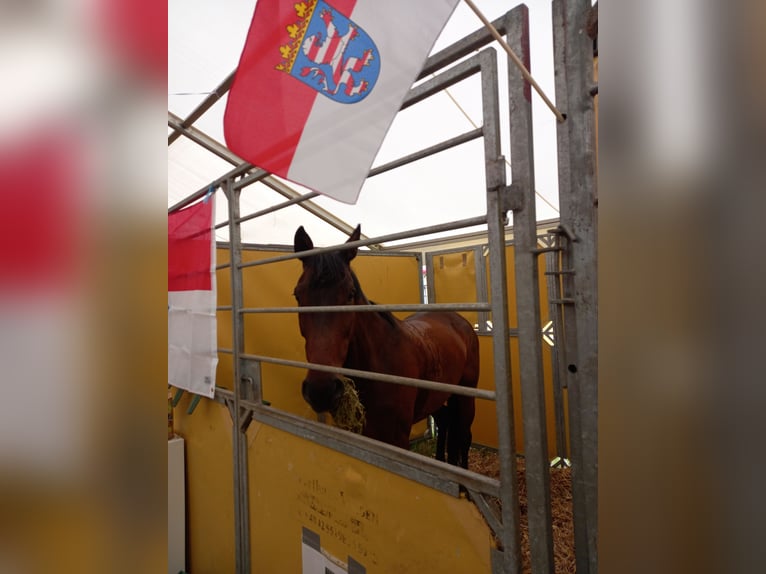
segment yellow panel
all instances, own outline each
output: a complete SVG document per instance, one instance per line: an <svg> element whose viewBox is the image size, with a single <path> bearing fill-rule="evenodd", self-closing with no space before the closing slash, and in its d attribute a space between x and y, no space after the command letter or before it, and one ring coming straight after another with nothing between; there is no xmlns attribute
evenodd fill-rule
<svg viewBox="0 0 766 574"><path fill-rule="evenodd" d="M465 499L448 496L355 459L270 427L254 423L248 431L250 474L250 516L252 564L254 573L300 573L302 529L307 528L319 536L322 549L341 562L347 563L349 556L364 566L367 572L440 572L476 574L490 573L491 533L474 505Z"/></svg>
<svg viewBox="0 0 766 574"><path fill-rule="evenodd" d="M433 270L434 291L437 299L433 302L444 303L453 303L476 302L476 275L475 252L473 248L462 251L434 255L432 260ZM460 312L472 325L476 325L478 321L478 312Z"/></svg>
<svg viewBox="0 0 766 574"><path fill-rule="evenodd" d="M186 392L174 411L174 430L185 439L187 506L188 571L198 573L234 572L235 566L233 500L233 463L232 424L228 410L220 404L207 400L200 401L191 416L186 414L191 395Z"/></svg>
<svg viewBox="0 0 766 574"><path fill-rule="evenodd" d="M476 301L476 281L473 248L464 251L433 255L434 292L438 303ZM498 447L496 409L495 402L476 400L477 412L472 431L474 443L494 447ZM514 435L518 452L524 452L518 344L517 338L511 338L511 373L514 419ZM546 425L549 453L551 457L555 456L555 416L553 404L553 385L551 349L544 343L542 347L544 389L546 404ZM480 373L479 388L494 390L494 359L491 336L480 335ZM507 281L509 320L509 328L518 328L517 315L514 267L515 261L513 245L506 247ZM538 263L538 277L540 289L540 305L541 327L549 321L549 314L544 260L541 256ZM489 261L485 261L488 286L490 279ZM475 312L473 322L477 322Z"/></svg>
<svg viewBox="0 0 766 574"><path fill-rule="evenodd" d="M368 299L380 304L417 304L422 302L421 291L421 265L419 259L413 256L373 255L366 255L360 254L351 264L358 277L363 290ZM400 318L406 317L409 313L394 313Z"/></svg>

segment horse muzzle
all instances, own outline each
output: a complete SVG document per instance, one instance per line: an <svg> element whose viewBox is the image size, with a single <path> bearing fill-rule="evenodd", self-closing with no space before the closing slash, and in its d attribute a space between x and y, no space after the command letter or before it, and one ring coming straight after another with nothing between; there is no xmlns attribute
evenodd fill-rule
<svg viewBox="0 0 766 574"><path fill-rule="evenodd" d="M302 384L302 395L304 399L312 408L317 413L321 413L328 412L332 413L336 411L343 391L343 385L340 380L335 378L324 381L314 381L304 380Z"/></svg>

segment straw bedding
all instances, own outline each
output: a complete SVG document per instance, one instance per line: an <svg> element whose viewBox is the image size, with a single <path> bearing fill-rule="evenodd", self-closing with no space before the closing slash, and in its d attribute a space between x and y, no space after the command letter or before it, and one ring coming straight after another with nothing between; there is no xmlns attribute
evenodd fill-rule
<svg viewBox="0 0 766 574"><path fill-rule="evenodd" d="M555 570L556 574L572 574L576 572L574 548L571 483L571 468L550 468L550 479L551 504ZM527 503L526 482L524 474L525 464L523 457L517 457L517 475L520 503L521 542L522 556L522 572L531 573L527 515ZM487 449L472 448L469 454L469 469L494 478L499 478L499 464L497 452ZM495 499L494 503L499 511L500 501Z"/></svg>

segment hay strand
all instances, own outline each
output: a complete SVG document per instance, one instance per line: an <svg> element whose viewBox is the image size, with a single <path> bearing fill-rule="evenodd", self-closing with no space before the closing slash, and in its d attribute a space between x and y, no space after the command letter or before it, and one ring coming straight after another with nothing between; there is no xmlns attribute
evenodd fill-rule
<svg viewBox="0 0 766 574"><path fill-rule="evenodd" d="M343 383L343 392L340 398L337 409L332 413L335 424L339 428L359 434L363 431L366 418L364 407L361 403L353 380L342 375L338 375L338 379Z"/></svg>

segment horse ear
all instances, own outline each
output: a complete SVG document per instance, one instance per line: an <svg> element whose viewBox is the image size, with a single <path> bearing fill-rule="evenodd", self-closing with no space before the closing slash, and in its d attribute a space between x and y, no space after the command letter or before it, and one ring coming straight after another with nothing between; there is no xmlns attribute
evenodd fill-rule
<svg viewBox="0 0 766 574"><path fill-rule="evenodd" d="M294 238L294 251L296 253L313 249L313 243L310 237L301 225L296 231Z"/></svg>
<svg viewBox="0 0 766 574"><path fill-rule="evenodd" d="M346 262L349 262L355 258L357 254L357 249L355 246L354 248L345 250L341 252L342 256L345 258ZM361 235L361 225L359 224L352 233L346 243L354 242L359 240Z"/></svg>

